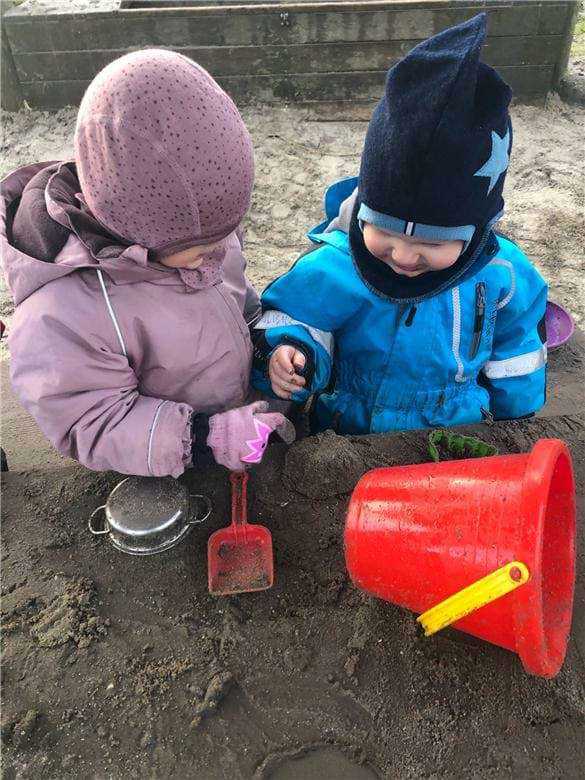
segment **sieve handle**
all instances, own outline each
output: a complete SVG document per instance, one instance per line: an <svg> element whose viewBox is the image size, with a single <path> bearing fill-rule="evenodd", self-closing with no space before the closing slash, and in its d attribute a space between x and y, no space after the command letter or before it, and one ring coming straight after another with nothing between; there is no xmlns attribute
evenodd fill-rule
<svg viewBox="0 0 585 780"><path fill-rule="evenodd" d="M192 519L188 520L188 524L200 524L206 521L209 517L212 511L212 503L208 497L200 494L189 494L191 499L201 499L204 505L207 510L203 517L197 517L197 515Z"/></svg>
<svg viewBox="0 0 585 780"><path fill-rule="evenodd" d="M103 524L103 528L96 528L93 523L94 517L100 512L106 508L106 505L103 505L96 508L92 513L89 519L88 524L89 531L95 536L99 536L108 534L110 530L108 524L107 519L104 512Z"/></svg>

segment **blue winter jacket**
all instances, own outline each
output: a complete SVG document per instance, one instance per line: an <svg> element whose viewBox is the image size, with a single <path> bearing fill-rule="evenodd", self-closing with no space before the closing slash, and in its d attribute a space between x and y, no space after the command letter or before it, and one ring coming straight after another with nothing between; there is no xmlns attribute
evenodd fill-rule
<svg viewBox="0 0 585 780"><path fill-rule="evenodd" d="M353 261L346 231L323 232L337 215L342 200L355 184L350 179L329 188L325 200L327 219L308 234L316 248L301 257L289 271L268 286L262 295L263 317L256 326L263 345L256 350L252 384L265 393L271 393L266 364L275 347L290 342L302 348L308 359L308 387L292 397L301 403L316 394L316 429L333 428L341 433L362 433L474 423L491 416L497 419L516 418L536 412L545 402L546 347L543 327L547 285L519 248L507 238L492 236L491 256L473 265L480 270L456 281L447 289L414 302L395 302L365 285Z"/></svg>

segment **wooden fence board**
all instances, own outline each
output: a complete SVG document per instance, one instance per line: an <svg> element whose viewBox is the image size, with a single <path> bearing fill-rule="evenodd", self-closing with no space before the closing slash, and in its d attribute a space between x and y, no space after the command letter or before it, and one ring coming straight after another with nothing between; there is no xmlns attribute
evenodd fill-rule
<svg viewBox="0 0 585 780"><path fill-rule="evenodd" d="M10 47L6 35L4 27L2 26L1 34L0 67L1 65L0 82L0 104L3 109L9 111L15 111L20 109L23 104L23 100L20 81L13 59Z"/></svg>
<svg viewBox="0 0 585 780"><path fill-rule="evenodd" d="M369 100L379 98L382 94L386 71L298 74L246 75L219 77L218 81L239 104L250 102L269 102L281 100L306 102L326 100ZM44 109L53 110L69 104L78 105L89 82L84 80L28 82L22 85L24 96L30 104ZM550 89L554 70L553 66L504 66L499 70L503 78L511 84L516 94L529 98L544 93Z"/></svg>
<svg viewBox="0 0 585 780"><path fill-rule="evenodd" d="M279 7L260 13L260 8L252 6L244 11L209 12L205 9L185 10L182 14L162 12L159 17L152 13L122 11L109 15L89 14L58 18L53 15L29 17L6 16L6 29L13 53L103 49L126 50L152 45L175 47L222 45L276 45L354 41L393 41L423 39L476 14L481 4L451 8L364 11L358 12L338 9L327 11L290 11L287 23L283 24ZM570 3L543 5L533 3L531 8L516 5L489 9L489 36L523 36L564 34L570 9Z"/></svg>
<svg viewBox="0 0 585 780"><path fill-rule="evenodd" d="M308 72L374 71L386 68L406 54L418 41L369 42L251 47L218 47L180 48L181 53L192 58L215 76L244 74L257 75ZM16 53L14 59L20 79L24 82L67 80L73 72L78 79L91 79L108 63L124 54L124 50L39 53ZM562 50L564 39L560 36L539 36L512 39L504 38L488 39L485 49L485 61L496 67L507 65L554 65Z"/></svg>

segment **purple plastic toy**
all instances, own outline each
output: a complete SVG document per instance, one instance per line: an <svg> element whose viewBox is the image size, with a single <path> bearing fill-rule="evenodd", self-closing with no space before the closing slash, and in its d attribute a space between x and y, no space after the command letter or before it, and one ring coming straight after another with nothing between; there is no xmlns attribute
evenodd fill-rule
<svg viewBox="0 0 585 780"><path fill-rule="evenodd" d="M550 350L555 349L566 343L574 333L575 325L571 315L560 305L549 300L546 306L545 319L545 323L547 338L547 348Z"/></svg>

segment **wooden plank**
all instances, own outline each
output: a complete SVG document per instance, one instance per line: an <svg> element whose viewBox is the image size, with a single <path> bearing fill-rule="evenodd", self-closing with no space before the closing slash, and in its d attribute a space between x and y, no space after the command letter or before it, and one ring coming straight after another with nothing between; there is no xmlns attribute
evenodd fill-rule
<svg viewBox="0 0 585 780"><path fill-rule="evenodd" d="M569 10L566 22L566 27L563 33L563 47L556 61L555 72L553 76L553 87L556 88L565 74L568 64L576 24L579 17L579 13L582 7L580 2L576 2L573 8Z"/></svg>
<svg viewBox="0 0 585 780"><path fill-rule="evenodd" d="M78 81L69 80L67 81L41 81L30 83L22 83L21 86L24 97L31 108L53 111L69 105L78 106L89 83L83 80Z"/></svg>
<svg viewBox="0 0 585 780"><path fill-rule="evenodd" d="M386 71L369 71L369 72L260 75L256 76L244 75L222 77L218 78L219 83L240 103L263 101L269 102L276 101L305 102L326 100L370 100L379 98L382 93ZM51 110L55 110L69 104L78 105L89 81L61 81L24 83L22 87L24 96L31 106ZM531 97L545 94L551 87L554 66L505 66L499 69L503 78L511 84L517 96Z"/></svg>
<svg viewBox="0 0 585 780"><path fill-rule="evenodd" d="M1 59L0 104L3 109L9 111L18 111L23 105L23 98L20 84L20 80L14 63L10 46L5 31L4 27L2 24L1 37Z"/></svg>
<svg viewBox="0 0 585 780"><path fill-rule="evenodd" d="M250 47L215 47L179 48L180 52L193 59L215 76L245 74L256 75L279 73L355 71L383 70L405 55L418 41L369 42ZM24 82L65 80L73 73L80 79L91 79L108 63L124 54L124 50L41 53L17 53L14 59L20 79ZM485 61L496 67L507 65L555 65L565 42L561 35L517 38L489 38L485 48Z"/></svg>
<svg viewBox="0 0 585 780"><path fill-rule="evenodd" d="M287 21L281 19L282 7L272 6L267 10L255 6L230 12L226 9L187 9L183 12L161 12L123 11L111 15L89 14L58 18L49 15L33 17L13 16L6 18L6 28L13 53L44 51L125 50L146 46L191 47L218 45L273 45L362 41L387 41L423 39L474 15L482 3L459 5L449 9L445 5L397 10L390 3L382 10L355 11L352 3L328 7L332 10L290 11ZM559 34L565 31L567 10L573 2L566 2L543 8L540 4L503 6L489 9L489 36L533 36L541 31L541 17L544 12L550 26L546 33Z"/></svg>
<svg viewBox="0 0 585 780"><path fill-rule="evenodd" d="M429 10L441 10L452 8L472 8L477 12L515 6L533 10L538 5L562 6L578 3L582 0L197 0L191 5L170 2L163 7L151 6L141 8L139 3L126 3L122 0L116 10L63 10L63 5L55 3L52 7L30 7L24 14L17 6L7 10L7 17L19 20L35 18L55 18L61 21L69 20L80 16L107 17L121 13L136 16L151 16L159 19L169 15L206 14L245 12L263 13L275 10L282 11L284 5L289 12L328 12L332 9L343 11L356 12L384 9L407 11L422 9Z"/></svg>
<svg viewBox="0 0 585 780"><path fill-rule="evenodd" d="M234 7L236 4L235 0L120 0L120 10L134 10L149 11L163 9L169 10L221 6L227 6ZM245 5L272 5L276 4L288 6L307 5L315 5L315 0L295 0L294 4L286 0L273 0L269 3L265 0L246 0ZM425 5L425 0L410 0L409 7ZM344 3L348 0L327 0L327 4ZM405 5L405 1L396 0L396 5ZM363 0L358 5L363 5L367 0ZM374 2L377 0L369 0Z"/></svg>
<svg viewBox="0 0 585 780"><path fill-rule="evenodd" d="M573 13L575 6L579 5L579 0L573 0L573 2L568 2L559 6L558 3L540 2L538 12L538 34L562 34L566 33L567 24Z"/></svg>
<svg viewBox="0 0 585 780"><path fill-rule="evenodd" d="M348 0L326 0L326 2L318 3L314 0L256 0L247 0L240 2L236 0L121 0L119 8L125 10L156 12L162 10L173 12L179 9L183 11L188 10L221 7L238 8L252 6L271 7L275 5L296 9L300 6L306 7L321 6L328 6L342 4L348 5ZM400 7L415 8L443 4L450 0L394 0L394 5ZM366 5L380 5L380 0L361 0L350 4L361 8ZM487 0L488 3L494 3L501 2L501 0ZM480 0L475 0L476 4Z"/></svg>

